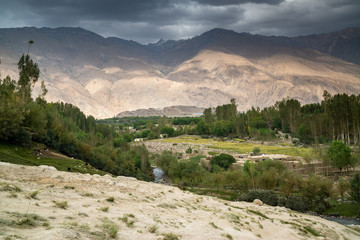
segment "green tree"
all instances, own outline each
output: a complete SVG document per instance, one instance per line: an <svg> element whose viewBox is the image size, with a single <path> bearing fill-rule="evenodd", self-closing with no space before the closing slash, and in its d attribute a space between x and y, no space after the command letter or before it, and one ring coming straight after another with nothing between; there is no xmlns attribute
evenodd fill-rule
<svg viewBox="0 0 360 240"><path fill-rule="evenodd" d="M306 198L312 208L317 212L321 212L325 210L327 206L325 199L329 197L333 192L333 183L329 180L325 178L323 178L317 175L311 175L304 181L301 190L302 195Z"/></svg>
<svg viewBox="0 0 360 240"><path fill-rule="evenodd" d="M212 166L216 165L226 170L233 164L231 163L235 163L236 161L234 157L228 154L220 153L222 154L213 157L210 161L211 166L214 167Z"/></svg>
<svg viewBox="0 0 360 240"><path fill-rule="evenodd" d="M342 201L344 201L344 197L346 192L350 189L350 185L349 181L345 180L347 179L341 178L340 178L337 183L337 189Z"/></svg>
<svg viewBox="0 0 360 240"><path fill-rule="evenodd" d="M277 104L278 106L280 117L282 123L283 131L286 133L285 128L289 127L291 132L295 133L297 132L298 122L300 115L300 109L301 103L297 100L288 98L283 100Z"/></svg>
<svg viewBox="0 0 360 240"><path fill-rule="evenodd" d="M173 155L171 151L164 150L161 154L156 160L156 162L157 166L161 168L164 172L168 174L171 164L177 163L178 162L177 158Z"/></svg>
<svg viewBox="0 0 360 240"><path fill-rule="evenodd" d="M258 155L259 155L261 151L259 147L255 147L253 150L253 154L257 156Z"/></svg>
<svg viewBox="0 0 360 240"><path fill-rule="evenodd" d="M167 134L168 137L172 137L174 136L174 132L175 132L174 128L166 126L164 127L160 130L161 135L162 134Z"/></svg>
<svg viewBox="0 0 360 240"><path fill-rule="evenodd" d="M247 174L251 176L252 186L254 190L256 188L256 184L255 177L257 174L256 168L255 167L255 163L252 161L246 160L243 167L244 172L248 173Z"/></svg>
<svg viewBox="0 0 360 240"><path fill-rule="evenodd" d="M31 99L31 94L32 88L39 78L40 72L38 65L38 64L33 62L33 61L28 54L26 55L23 54L18 63L19 74L18 87L21 97L23 102L29 102Z"/></svg>
<svg viewBox="0 0 360 240"><path fill-rule="evenodd" d="M348 166L350 164L351 158L351 151L350 147L346 146L342 141L333 141L331 144L329 149L328 150L328 155L330 159L332 166L335 167L339 168L340 172L341 172L343 168Z"/></svg>
<svg viewBox="0 0 360 240"><path fill-rule="evenodd" d="M300 141L306 144L310 144L312 141L312 135L311 131L305 124L301 124L300 128L299 126L298 134Z"/></svg>
<svg viewBox="0 0 360 240"><path fill-rule="evenodd" d="M350 195L353 200L357 202L359 206L358 207L358 216L360 216L360 172L357 172L354 177L350 180Z"/></svg>
<svg viewBox="0 0 360 240"><path fill-rule="evenodd" d="M22 122L24 118L23 113L23 109L22 104L19 100L15 92L16 83L9 76L2 80L0 78L0 141L6 141L11 139L14 137L15 133L19 131Z"/></svg>
<svg viewBox="0 0 360 240"><path fill-rule="evenodd" d="M272 167L268 169L268 170L261 174L261 175L259 178L259 183L262 188L269 190L274 189L277 185L278 184L279 176L275 168L273 167Z"/></svg>
<svg viewBox="0 0 360 240"><path fill-rule="evenodd" d="M204 115L204 119L206 124L212 124L214 120L214 118L212 114L212 109L210 108L206 108L208 109L205 109L203 113Z"/></svg>
<svg viewBox="0 0 360 240"><path fill-rule="evenodd" d="M299 188L299 186L301 186L302 177L300 176L295 173L291 171L287 170L280 176L280 192L284 194L287 198L289 197L291 193L293 193L295 189Z"/></svg>

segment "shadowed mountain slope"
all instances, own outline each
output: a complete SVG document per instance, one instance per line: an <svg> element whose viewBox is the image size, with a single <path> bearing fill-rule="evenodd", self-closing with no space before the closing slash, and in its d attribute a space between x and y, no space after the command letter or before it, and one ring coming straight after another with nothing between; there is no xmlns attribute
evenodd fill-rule
<svg viewBox="0 0 360 240"><path fill-rule="evenodd" d="M359 28L351 28L335 33L324 34L293 38L255 35L222 29L214 29L190 39L177 41L171 40L145 45L131 41L115 38L105 38L92 32L79 28L16 28L12 29L0 29L1 77L9 74L16 79L17 61L22 53L27 53L29 49L28 40L36 42L30 48L31 57L38 62L42 73L41 80L45 80L49 92L46 98L50 101L61 101L73 103L86 113L91 114L98 118L111 117L121 112L150 108L158 109L177 105L203 107L212 107L226 103L233 97L237 100L239 110L245 110L253 106L263 107L271 105L287 96L298 99L303 103L307 103L321 100L324 89L332 93L344 92L357 95L360 91L360 66L349 61L357 62L359 51ZM38 89L33 92L35 96L39 93Z"/></svg>

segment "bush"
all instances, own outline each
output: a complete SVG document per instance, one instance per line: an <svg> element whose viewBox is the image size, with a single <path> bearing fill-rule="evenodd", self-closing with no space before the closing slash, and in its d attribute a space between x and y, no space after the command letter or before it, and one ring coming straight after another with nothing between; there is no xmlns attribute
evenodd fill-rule
<svg viewBox="0 0 360 240"><path fill-rule="evenodd" d="M192 148L190 146L186 151L187 154L191 154L192 152Z"/></svg>
<svg viewBox="0 0 360 240"><path fill-rule="evenodd" d="M312 209L312 211L316 212L316 213L320 214L324 212L328 209L330 208L330 204L326 201L322 199L318 199L314 204L314 205Z"/></svg>
<svg viewBox="0 0 360 240"><path fill-rule="evenodd" d="M284 205L282 205L293 210L301 212L304 212L308 210L308 205L306 200L302 197L297 196L293 196L291 195L286 201ZM280 201L279 202L280 204Z"/></svg>
<svg viewBox="0 0 360 240"><path fill-rule="evenodd" d="M255 147L253 150L253 154L257 156L258 155L259 155L261 151L259 147Z"/></svg>
<svg viewBox="0 0 360 240"><path fill-rule="evenodd" d="M102 228L107 235L111 238L115 238L117 237L118 227L115 223L110 220L106 218L103 221Z"/></svg>
<svg viewBox="0 0 360 240"><path fill-rule="evenodd" d="M164 172L168 174L169 172L170 166L171 164L175 164L178 162L177 158L173 155L171 151L164 150L156 161L157 166L161 168Z"/></svg>
<svg viewBox="0 0 360 240"><path fill-rule="evenodd" d="M248 202L252 202L256 199L260 199L263 203L273 206L277 206L279 201L279 197L278 196L275 192L271 191L257 190L251 190L253 191L249 191L246 195L241 196L241 200L247 201Z"/></svg>

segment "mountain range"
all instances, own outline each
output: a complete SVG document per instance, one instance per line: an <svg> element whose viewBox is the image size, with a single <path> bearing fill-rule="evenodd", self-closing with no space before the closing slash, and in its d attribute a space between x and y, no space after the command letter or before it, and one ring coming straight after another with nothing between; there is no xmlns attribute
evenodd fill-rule
<svg viewBox="0 0 360 240"><path fill-rule="evenodd" d="M200 108L213 107L230 102L230 98L235 98L239 110L243 111L253 107L267 107L288 96L297 99L303 104L321 101L324 89L333 94L337 93L360 94L360 28L349 28L337 32L297 37L267 36L239 33L224 29L214 29L186 40L162 40L153 44L143 45L136 42L112 37L105 38L97 34L81 28L40 28L26 27L24 28L0 29L0 39L1 77L8 75L17 78L17 62L22 53L29 53L34 60L39 63L41 74L40 80L44 80L48 89L47 100L68 102L78 106L81 110L98 118L112 117L122 112L151 108L158 109L173 106L195 106ZM39 92L39 85L34 90L35 97ZM33 40L34 44L29 47L28 40Z"/></svg>

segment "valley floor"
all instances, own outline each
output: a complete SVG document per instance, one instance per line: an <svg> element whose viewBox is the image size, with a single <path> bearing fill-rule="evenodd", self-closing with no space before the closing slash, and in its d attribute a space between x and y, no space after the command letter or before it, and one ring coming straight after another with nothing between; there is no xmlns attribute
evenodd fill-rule
<svg viewBox="0 0 360 240"><path fill-rule="evenodd" d="M282 207L273 207L243 202L229 202L206 196L199 196L173 187L135 180L134 178L104 176L57 171L52 167L45 166L35 167L17 165L0 162L0 238L5 239L145 239L297 239L360 239L359 229L354 229L313 216L292 211Z"/></svg>

